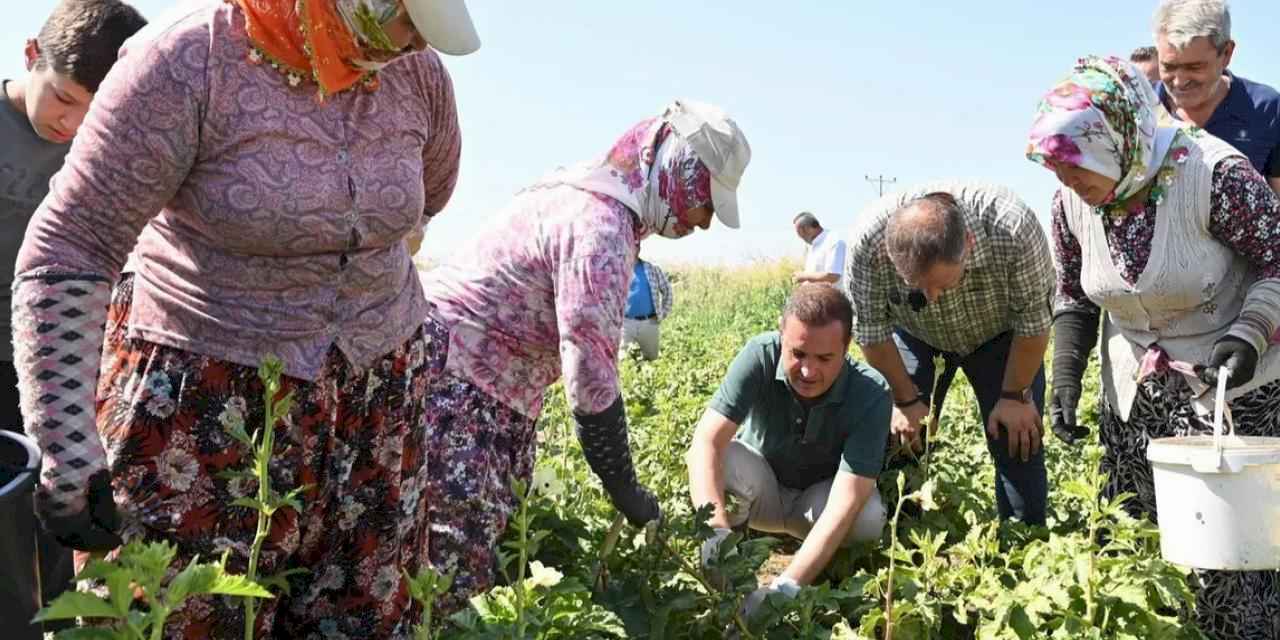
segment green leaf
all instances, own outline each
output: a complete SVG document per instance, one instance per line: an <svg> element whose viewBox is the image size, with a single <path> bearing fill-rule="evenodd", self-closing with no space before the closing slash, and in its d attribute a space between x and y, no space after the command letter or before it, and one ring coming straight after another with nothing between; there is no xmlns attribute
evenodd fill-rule
<svg viewBox="0 0 1280 640"><path fill-rule="evenodd" d="M262 357L258 372L258 376L265 386L270 387L274 386L278 387L280 378L283 374L283 362L274 354L266 354Z"/></svg>
<svg viewBox="0 0 1280 640"><path fill-rule="evenodd" d="M248 579L247 577L233 574L221 573L215 579L208 589L208 594L248 597L253 597L270 599L274 597L265 587Z"/></svg>
<svg viewBox="0 0 1280 640"><path fill-rule="evenodd" d="M221 567L214 565L199 565L197 555L188 565L171 580L165 593L165 603L170 609L177 608L188 596L206 593L216 574L221 571Z"/></svg>
<svg viewBox="0 0 1280 640"><path fill-rule="evenodd" d="M100 559L90 559L83 569L75 576L76 581L95 580L105 580L108 576L122 570L115 561L110 562Z"/></svg>
<svg viewBox="0 0 1280 640"><path fill-rule="evenodd" d="M259 577L257 581L261 585L269 590L273 589L287 596L291 595L291 586L288 580L290 576L305 574L311 571L305 568L293 568L277 573L267 577Z"/></svg>
<svg viewBox="0 0 1280 640"><path fill-rule="evenodd" d="M82 617L87 618L121 619L122 614L108 602L97 596L89 593L74 591L67 591L54 600L49 606L38 612L34 619L38 622L73 619Z"/></svg>
<svg viewBox="0 0 1280 640"><path fill-rule="evenodd" d="M1074 565L1076 580L1082 587L1088 585L1090 573L1090 558L1087 554L1074 557Z"/></svg>
<svg viewBox="0 0 1280 640"><path fill-rule="evenodd" d="M108 589L110 601L115 610L123 614L129 611L135 595L132 580L126 571L118 570L109 574L104 581Z"/></svg>
<svg viewBox="0 0 1280 640"><path fill-rule="evenodd" d="M314 485L304 485L291 490L284 495L277 506L288 506L300 514L303 510L303 502L300 496Z"/></svg>
<svg viewBox="0 0 1280 640"><path fill-rule="evenodd" d="M130 568L134 571L134 580L140 583L160 583L176 556L177 551L175 546L167 542L153 542L147 543L133 542L126 545L117 558L117 562L123 567Z"/></svg>
<svg viewBox="0 0 1280 640"><path fill-rule="evenodd" d="M60 631L54 636L57 640L127 640L128 636L123 633L114 631L106 628L92 627L84 627L82 628L73 628Z"/></svg>
<svg viewBox="0 0 1280 640"><path fill-rule="evenodd" d="M273 409L273 414L278 418L283 418L289 414L293 406L294 396L294 392L290 391L286 396L275 402Z"/></svg>
<svg viewBox="0 0 1280 640"><path fill-rule="evenodd" d="M252 449L255 444L254 440L246 431L242 422L232 422L224 426L224 430L234 439L247 448Z"/></svg>
<svg viewBox="0 0 1280 640"><path fill-rule="evenodd" d="M228 480L251 480L256 481L257 477L253 472L244 470L225 470L215 474L219 479Z"/></svg>
<svg viewBox="0 0 1280 640"><path fill-rule="evenodd" d="M265 512L269 507L257 499L252 497L245 496L236 499L231 502L230 505L248 508L256 511Z"/></svg>

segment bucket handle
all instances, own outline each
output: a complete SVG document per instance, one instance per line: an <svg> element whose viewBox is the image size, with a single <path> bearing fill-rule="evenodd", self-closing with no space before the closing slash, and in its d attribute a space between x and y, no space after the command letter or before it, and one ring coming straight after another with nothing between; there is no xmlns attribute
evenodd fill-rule
<svg viewBox="0 0 1280 640"><path fill-rule="evenodd" d="M1232 371L1228 366L1223 366L1218 369L1217 386L1214 407L1214 444L1219 468L1223 467L1223 451L1225 446L1223 429L1224 413L1230 430L1226 435L1235 436L1234 422L1227 413L1226 402L1227 381Z"/></svg>
<svg viewBox="0 0 1280 640"><path fill-rule="evenodd" d="M8 483L0 487L0 495L9 493L22 482L24 474L36 474L40 471L41 459L41 451L32 440L13 431L0 431L0 438L9 438L20 444L28 453L28 461L25 468L21 468L19 473Z"/></svg>

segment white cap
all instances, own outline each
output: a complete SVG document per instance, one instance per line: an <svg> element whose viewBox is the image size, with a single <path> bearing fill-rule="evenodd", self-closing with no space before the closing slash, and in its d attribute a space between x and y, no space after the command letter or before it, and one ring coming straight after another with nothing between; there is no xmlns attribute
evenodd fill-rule
<svg viewBox="0 0 1280 640"><path fill-rule="evenodd" d="M405 0L404 4L416 29L432 48L443 53L453 55L464 55L472 53L480 48L481 43L468 11L464 0Z"/></svg>
<svg viewBox="0 0 1280 640"><path fill-rule="evenodd" d="M711 195L715 213L724 225L730 228L739 228L739 215L736 191L751 155L750 147L744 135L736 123L722 110L715 106L690 100L676 100L667 109L663 117L682 138L686 140L711 174Z"/></svg>

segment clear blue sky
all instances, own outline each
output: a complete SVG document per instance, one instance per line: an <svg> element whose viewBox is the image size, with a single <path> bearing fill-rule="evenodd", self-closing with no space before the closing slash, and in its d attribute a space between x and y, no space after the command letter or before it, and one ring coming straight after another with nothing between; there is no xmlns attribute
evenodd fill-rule
<svg viewBox="0 0 1280 640"><path fill-rule="evenodd" d="M679 241L649 239L642 251L660 261L729 261L797 254L803 249L789 225L794 212L812 210L828 228L844 232L876 191L863 175L896 176L899 185L942 177L976 177L1010 185L1043 215L1056 184L1051 174L1022 158L1026 132L1038 97L1068 70L1076 56L1092 53L1124 55L1150 40L1149 22L1156 0L982 1L973 2L777 0L650 0L646 2L468 0L485 46L476 55L445 59L455 83L464 137L463 165L459 185L446 212L429 227L424 252L438 258L484 227L514 191L553 167L601 155L630 123L658 112L673 96L719 103L739 121L755 152L740 191L743 228L735 232L716 226ZM1242 76L1280 85L1280 43L1274 31L1280 23L1280 1L1239 0L1231 3L1238 49L1232 68ZM22 42L37 31L53 1L8 2L0 32L0 77L22 73ZM141 12L153 17L176 0L134 0Z"/></svg>

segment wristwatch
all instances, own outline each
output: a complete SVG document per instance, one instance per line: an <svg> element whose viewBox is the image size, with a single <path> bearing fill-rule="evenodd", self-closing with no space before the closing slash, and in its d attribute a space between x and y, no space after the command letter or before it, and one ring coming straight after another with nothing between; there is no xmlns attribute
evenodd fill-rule
<svg viewBox="0 0 1280 640"><path fill-rule="evenodd" d="M1002 390L1000 394L1000 399L1016 401L1026 404L1030 404L1032 400L1031 395L1030 388L1029 387L1019 390L1012 391L1006 390Z"/></svg>
<svg viewBox="0 0 1280 640"><path fill-rule="evenodd" d="M900 401L894 400L895 407L902 409L909 407L917 403L923 403L923 396L918 393L914 397L906 401Z"/></svg>

